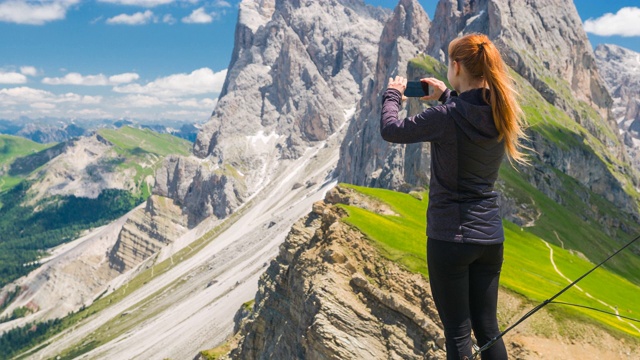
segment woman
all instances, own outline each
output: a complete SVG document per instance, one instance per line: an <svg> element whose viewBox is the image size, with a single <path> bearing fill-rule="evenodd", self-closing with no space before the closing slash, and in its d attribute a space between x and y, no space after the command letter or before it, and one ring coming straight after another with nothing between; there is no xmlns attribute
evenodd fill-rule
<svg viewBox="0 0 640 360"><path fill-rule="evenodd" d="M502 265L504 236L494 184L505 153L511 160L527 163L519 149L518 139L523 135L520 125L521 114L506 66L494 44L483 34L470 34L452 41L449 45L448 81L456 91L450 91L443 82L433 78L420 79L434 88L433 93L422 98L424 100L438 100L443 104L432 107L413 117L398 119L407 80L399 76L389 80L389 88L384 92L381 122L381 135L385 140L396 143L431 142L431 173L427 219L427 256L430 284L434 300L445 331L447 359L470 359L473 353L471 335L472 329L480 347L500 333L496 318L499 277ZM482 353L482 359L508 359L504 344L501 340Z"/></svg>

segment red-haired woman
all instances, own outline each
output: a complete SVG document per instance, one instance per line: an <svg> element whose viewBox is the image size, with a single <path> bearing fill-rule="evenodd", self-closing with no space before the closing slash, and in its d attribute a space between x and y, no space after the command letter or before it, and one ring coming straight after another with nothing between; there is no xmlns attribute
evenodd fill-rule
<svg viewBox="0 0 640 360"><path fill-rule="evenodd" d="M407 80L399 76L391 79L384 94L380 129L382 137L389 142L400 143L431 142L431 171L427 217L427 256L430 284L434 300L445 330L447 360L471 358L473 353L471 335L472 329L480 347L500 333L496 319L499 278L503 260L504 234L494 185L505 153L513 161L527 163L517 141L523 136L520 125L522 111L516 101L511 78L498 50L486 35L472 34L453 40L449 46L448 80L455 91L448 90L443 82L433 78L420 79L435 90L422 100L439 100L442 104L430 108L415 116L402 119L398 117ZM508 359L504 344L501 340L481 354L483 359Z"/></svg>

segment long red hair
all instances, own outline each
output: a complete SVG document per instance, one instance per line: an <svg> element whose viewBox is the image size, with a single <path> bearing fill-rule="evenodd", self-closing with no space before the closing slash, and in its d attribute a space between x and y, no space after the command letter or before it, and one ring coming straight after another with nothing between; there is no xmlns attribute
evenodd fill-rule
<svg viewBox="0 0 640 360"><path fill-rule="evenodd" d="M489 89L489 99L485 99L491 106L495 125L499 133L499 140L504 140L506 152L509 158L519 163L528 163L527 159L520 149L519 138L526 138L521 126L524 120L524 115L516 99L517 93L513 86L513 81L508 72L508 68L504 62L498 50L486 35L475 33L454 39L449 45L448 49L450 61L455 61L461 64L473 78L483 78Z"/></svg>

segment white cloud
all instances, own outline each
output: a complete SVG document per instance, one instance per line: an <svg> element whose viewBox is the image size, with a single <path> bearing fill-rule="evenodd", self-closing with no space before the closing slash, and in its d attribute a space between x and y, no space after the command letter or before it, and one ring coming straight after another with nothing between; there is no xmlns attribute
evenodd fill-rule
<svg viewBox="0 0 640 360"><path fill-rule="evenodd" d="M81 0L60 0L38 1L16 0L10 0L0 3L0 22L6 22L19 24L38 25L42 25L48 22L64 19L69 8L77 3Z"/></svg>
<svg viewBox="0 0 640 360"><path fill-rule="evenodd" d="M198 111L192 110L176 110L164 112L162 114L170 118L174 118L183 120L204 119L208 119L210 115L212 109L206 109Z"/></svg>
<svg viewBox="0 0 640 360"><path fill-rule="evenodd" d="M23 84L27 82L27 79L25 75L18 73L14 72L10 72L6 73L0 72L0 84Z"/></svg>
<svg viewBox="0 0 640 360"><path fill-rule="evenodd" d="M59 95L54 94L48 91L26 87L17 87L15 88L8 88L0 89L0 105L5 104L25 104L30 105L34 103L67 103L90 104L96 104L102 102L102 96L93 96L81 95L73 93L67 93Z"/></svg>
<svg viewBox="0 0 640 360"><path fill-rule="evenodd" d="M115 87L114 91L121 93L130 93L151 95L162 98L166 98L211 93L220 93L227 73L227 69L214 73L210 68L202 68L195 70L189 74L176 74L157 79L145 85L133 84Z"/></svg>
<svg viewBox="0 0 640 360"><path fill-rule="evenodd" d="M121 14L111 18L107 19L106 22L108 24L139 25L143 25L153 21L155 21L155 17L152 11L147 10L144 12L138 12L131 15L125 14Z"/></svg>
<svg viewBox="0 0 640 360"><path fill-rule="evenodd" d="M182 18L182 23L193 24L202 24L211 23L217 15L215 12L211 13L206 13L204 7L200 7L192 12L189 16Z"/></svg>
<svg viewBox="0 0 640 360"><path fill-rule="evenodd" d="M31 66L21 66L20 69L21 74L28 76L36 76L37 74L37 70L35 67Z"/></svg>
<svg viewBox="0 0 640 360"><path fill-rule="evenodd" d="M18 87L16 88L10 88L0 89L0 101L5 99L22 100L26 102L30 102L41 101L47 98L53 97L52 93L42 90L35 89L27 87Z"/></svg>
<svg viewBox="0 0 640 360"><path fill-rule="evenodd" d="M640 8L636 7L623 7L615 14L607 13L596 19L590 18L584 22L584 28L586 32L602 36L611 36L616 35L628 37L636 36L640 36Z"/></svg>
<svg viewBox="0 0 640 360"><path fill-rule="evenodd" d="M208 68L201 68L188 73L180 73L158 78L149 82L142 82L138 73L123 73L110 76L101 73L89 75L70 73L58 78L44 78L43 83L72 86L72 92L62 92L56 89L67 89L67 87L57 87L53 90L33 88L23 85L0 87L0 118L15 119L25 116L33 118L43 116L85 119L102 118L116 118L123 117L141 120L156 120L160 118L174 120L195 121L206 120L217 105L217 97L223 85L228 70L215 72ZM101 91L101 96L87 95L81 85L100 85L113 86L113 93L106 88L90 92ZM3 71L12 72L29 78L10 68Z"/></svg>
<svg viewBox="0 0 640 360"><path fill-rule="evenodd" d="M136 73L124 73L122 74L114 75L109 77L109 82L112 84L122 84L129 83L135 81L139 79L139 75Z"/></svg>
<svg viewBox="0 0 640 360"><path fill-rule="evenodd" d="M203 108L206 108L213 109L217 103L217 99L204 98L204 99L189 98L189 99L182 100L177 102L177 106L178 105L182 107Z"/></svg>
<svg viewBox="0 0 640 360"><path fill-rule="evenodd" d="M61 78L55 78L45 77L42 81L42 83L50 85L72 85L95 86L100 86L109 85L107 77L102 74L94 75L90 75L84 76L78 73L73 72L68 74Z"/></svg>
<svg viewBox="0 0 640 360"><path fill-rule="evenodd" d="M141 108L158 107L166 105L166 103L156 97L152 96L138 94L134 94L125 96L119 104L116 104L116 107L127 108Z"/></svg>
<svg viewBox="0 0 640 360"><path fill-rule="evenodd" d="M172 3L177 0L97 0L100 2L116 4L121 5L129 5L143 7L148 7L146 8L154 7L160 5L164 5Z"/></svg>
<svg viewBox="0 0 640 360"><path fill-rule="evenodd" d="M55 109L56 107L56 105L51 103L37 102L38 103L33 103L29 105L31 108L38 109Z"/></svg>
<svg viewBox="0 0 640 360"><path fill-rule="evenodd" d="M223 0L217 0L214 2L214 6L219 7L229 7L233 6L228 2Z"/></svg>
<svg viewBox="0 0 640 360"><path fill-rule="evenodd" d="M93 25L94 25L101 22L104 17L104 16L100 15L102 16L99 16L90 21L90 24Z"/></svg>
<svg viewBox="0 0 640 360"><path fill-rule="evenodd" d="M93 86L97 86L118 85L128 83L139 79L139 75L135 73L127 73L119 74L108 77L102 74L84 76L78 73L73 72L67 74L63 77L55 78L45 77L41 82L48 85L70 85Z"/></svg>
<svg viewBox="0 0 640 360"><path fill-rule="evenodd" d="M176 23L178 21L170 14L165 14L163 17L162 22L167 24L172 25Z"/></svg>

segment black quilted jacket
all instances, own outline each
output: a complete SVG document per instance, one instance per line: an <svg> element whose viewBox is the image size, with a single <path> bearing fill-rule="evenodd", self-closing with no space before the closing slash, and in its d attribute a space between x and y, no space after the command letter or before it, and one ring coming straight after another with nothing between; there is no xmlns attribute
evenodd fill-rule
<svg viewBox="0 0 640 360"><path fill-rule="evenodd" d="M394 89L387 89L383 96L380 130L383 139L390 142L401 143L431 142L431 175L427 216L427 236L436 240L482 244L496 244L504 241L504 234L498 204L498 195L493 189L505 151L503 142L498 140L498 132L494 124L491 108L483 99L483 89L473 89L460 94L447 90L440 98L442 104L430 108L415 116L398 120L398 112L401 106L401 93Z"/></svg>

